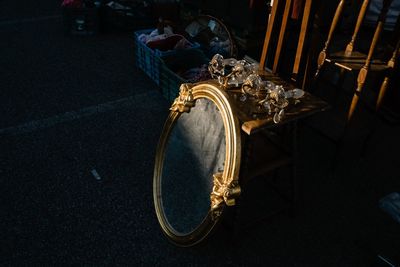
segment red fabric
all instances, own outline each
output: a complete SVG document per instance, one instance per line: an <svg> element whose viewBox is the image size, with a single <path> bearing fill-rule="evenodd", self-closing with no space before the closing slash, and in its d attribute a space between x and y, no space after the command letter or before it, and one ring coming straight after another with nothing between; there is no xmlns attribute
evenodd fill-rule
<svg viewBox="0 0 400 267"><path fill-rule="evenodd" d="M61 6L66 7L77 8L81 8L82 6L82 0L63 0L62 4L61 5Z"/></svg>
<svg viewBox="0 0 400 267"><path fill-rule="evenodd" d="M166 38L147 42L147 46L153 49L157 49L162 51L166 51L174 49L175 45L183 38L183 36L174 34L167 37Z"/></svg>

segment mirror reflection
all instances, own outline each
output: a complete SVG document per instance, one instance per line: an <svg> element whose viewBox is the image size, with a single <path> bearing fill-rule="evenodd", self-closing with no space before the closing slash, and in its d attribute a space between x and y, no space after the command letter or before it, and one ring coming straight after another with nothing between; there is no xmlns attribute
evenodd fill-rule
<svg viewBox="0 0 400 267"><path fill-rule="evenodd" d="M222 118L219 111L214 103L207 99L198 99L195 105L189 113L182 113L178 119L170 134L166 147L161 180L161 193L164 212L171 227L180 234L187 234L196 229L202 222L210 209L211 204L210 200L213 184L213 174L219 172L223 172L225 157L225 131Z"/></svg>

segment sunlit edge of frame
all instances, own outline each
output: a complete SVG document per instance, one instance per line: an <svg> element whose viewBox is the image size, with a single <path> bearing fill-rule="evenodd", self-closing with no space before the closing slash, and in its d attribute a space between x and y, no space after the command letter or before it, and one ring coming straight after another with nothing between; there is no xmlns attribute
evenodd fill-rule
<svg viewBox="0 0 400 267"><path fill-rule="evenodd" d="M191 232L186 234L182 234L175 231L169 223L163 211L161 185L161 178L165 153L166 145L172 129L179 118L182 112L190 112L190 107L184 111L176 109L176 103L180 101L181 94L185 90L190 90L193 101L202 98L211 100L217 107L220 112L224 124L226 148L224 169L222 174L222 178L224 185L235 185L238 189L238 185L241 155L241 149L240 128L239 123L233 112L229 98L222 87L215 80L193 84L183 84L181 87L181 92L171 107L171 110L164 125L159 141L156 154L153 181L153 196L156 213L160 225L164 233L170 241L179 246L187 247L195 245L199 243L207 237L212 232L219 221L226 205L225 201L221 202L217 209L210 208L209 212L200 225ZM227 204L234 205L234 199Z"/></svg>

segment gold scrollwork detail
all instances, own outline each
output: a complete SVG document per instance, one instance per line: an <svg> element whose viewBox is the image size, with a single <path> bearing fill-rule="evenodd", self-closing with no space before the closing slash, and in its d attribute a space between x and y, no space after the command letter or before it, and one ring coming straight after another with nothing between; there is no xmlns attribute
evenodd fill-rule
<svg viewBox="0 0 400 267"><path fill-rule="evenodd" d="M214 186L212 192L210 196L211 202L211 209L213 213L213 220L220 216L221 212L221 205L225 202L226 206L231 206L235 205L235 199L241 194L241 189L237 181L228 182L224 181L222 173L218 172L213 175Z"/></svg>
<svg viewBox="0 0 400 267"><path fill-rule="evenodd" d="M170 109L171 111L184 113L182 112L190 112L191 108L195 106L195 100L193 96L192 90L192 86L188 84L181 84L180 89L179 96L175 99Z"/></svg>

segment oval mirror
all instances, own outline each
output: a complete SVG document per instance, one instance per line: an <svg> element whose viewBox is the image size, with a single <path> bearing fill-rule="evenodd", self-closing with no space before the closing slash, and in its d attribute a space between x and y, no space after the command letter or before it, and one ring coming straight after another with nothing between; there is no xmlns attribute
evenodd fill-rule
<svg viewBox="0 0 400 267"><path fill-rule="evenodd" d="M220 219L226 205L234 205L235 199L239 194L238 177L240 162L240 144L239 127L236 119L233 115L227 95L216 83L208 82L195 85L183 84L178 97L172 105L171 110L164 127L159 143L156 157L153 186L154 202L157 215L162 230L171 241L180 246L190 246L196 244L208 236Z"/></svg>

